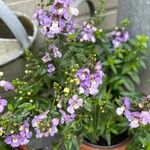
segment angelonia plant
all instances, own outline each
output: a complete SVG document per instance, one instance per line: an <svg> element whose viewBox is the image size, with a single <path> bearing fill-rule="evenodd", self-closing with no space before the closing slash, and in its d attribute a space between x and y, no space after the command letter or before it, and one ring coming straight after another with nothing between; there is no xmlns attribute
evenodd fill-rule
<svg viewBox="0 0 150 150"><path fill-rule="evenodd" d="M46 40L42 47L38 51L38 53L32 53L28 50L25 51L26 62L25 69L25 75L22 80L16 79L11 83L5 80L1 72L0 86L2 89L0 100L0 137L5 143L14 148L28 144L34 138L56 137L57 140L52 141L53 149L59 150L62 146L68 150L79 149L81 142L85 139L95 144L100 137L106 140L108 145L112 145L112 135L117 135L125 132L128 128L128 121L125 117L119 116L124 113L127 108L129 109L130 105L126 104L117 109L120 97L134 95L139 96L135 89L135 85L139 84L140 80L138 74L141 69L146 67L144 61L146 58L147 42L148 38L142 35L138 35L133 38L131 38L126 26L128 21L126 20L118 27L109 32L96 27L95 17L79 25L73 18L79 14L79 10L73 6L73 0L54 0L52 1L41 1L33 17L39 28ZM129 122L135 122L134 119Z"/></svg>

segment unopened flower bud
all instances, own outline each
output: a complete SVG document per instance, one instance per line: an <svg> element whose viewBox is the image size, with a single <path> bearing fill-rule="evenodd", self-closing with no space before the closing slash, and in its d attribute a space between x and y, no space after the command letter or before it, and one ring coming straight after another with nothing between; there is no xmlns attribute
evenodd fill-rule
<svg viewBox="0 0 150 150"><path fill-rule="evenodd" d="M30 96L31 94L31 92L28 92L27 95Z"/></svg>
<svg viewBox="0 0 150 150"><path fill-rule="evenodd" d="M58 108L62 108L62 104L59 102L57 105Z"/></svg>
<svg viewBox="0 0 150 150"><path fill-rule="evenodd" d="M64 88L63 92L64 90L64 93L68 94L70 91L71 90L67 87L65 88Z"/></svg>
<svg viewBox="0 0 150 150"><path fill-rule="evenodd" d="M25 74L28 74L28 70L25 70Z"/></svg>
<svg viewBox="0 0 150 150"><path fill-rule="evenodd" d="M70 83L73 83L75 81L72 79L70 79Z"/></svg>
<svg viewBox="0 0 150 150"><path fill-rule="evenodd" d="M30 102L31 103L34 101L31 99Z"/></svg>
<svg viewBox="0 0 150 150"><path fill-rule="evenodd" d="M143 108L143 105L140 103L138 104L139 108Z"/></svg>
<svg viewBox="0 0 150 150"><path fill-rule="evenodd" d="M14 130L11 130L10 133L13 134L14 132Z"/></svg>
<svg viewBox="0 0 150 150"><path fill-rule="evenodd" d="M0 72L0 77L1 77L5 74L3 72Z"/></svg>

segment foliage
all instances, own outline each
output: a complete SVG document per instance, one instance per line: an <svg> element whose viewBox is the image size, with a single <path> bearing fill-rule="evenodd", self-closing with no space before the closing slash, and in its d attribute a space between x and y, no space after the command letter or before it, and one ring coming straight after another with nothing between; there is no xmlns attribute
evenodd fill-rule
<svg viewBox="0 0 150 150"><path fill-rule="evenodd" d="M111 143L111 138L112 134L119 135L128 129L128 123L126 119L122 117L118 117L116 113L120 98L129 95L135 95L140 94L135 91L135 85L141 83L138 74L141 69L146 67L144 62L146 58L147 42L148 38L143 35L136 35L135 38L130 38L126 27L128 20L124 21L121 27L114 29L111 33L95 27L93 22L94 18L75 29L70 21L73 17L69 14L78 15L77 9L70 6L69 2L63 3L49 0L46 4L41 0L39 7L34 17L46 39L45 43L38 53L32 53L27 49L25 53L26 62L25 75L22 80L18 79L13 80L12 85L12 94L10 94L7 85L1 84L6 80L1 76L0 87L5 91L3 96L9 101L7 107L3 103L5 110L1 115L0 122L0 136L5 142L13 147L17 147L23 143L18 137L19 136L27 144L32 137L40 138L44 137L58 135L58 140L53 143L54 149L59 149L63 145L68 150L79 149L79 144L85 138L94 143L98 141L100 137L105 138L109 146ZM46 10L48 5L52 5L51 10ZM144 145L146 139L140 139ZM135 135L141 134L138 131ZM1 96L0 98L0 106L1 104ZM32 131L33 135L29 135ZM13 140L9 141L10 137Z"/></svg>

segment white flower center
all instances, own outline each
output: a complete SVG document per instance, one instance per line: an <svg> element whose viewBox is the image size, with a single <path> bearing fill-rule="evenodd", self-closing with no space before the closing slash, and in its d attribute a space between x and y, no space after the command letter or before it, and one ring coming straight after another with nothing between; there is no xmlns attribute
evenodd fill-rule
<svg viewBox="0 0 150 150"><path fill-rule="evenodd" d="M63 12L63 8L59 8L61 9L58 9L58 13L61 14Z"/></svg>
<svg viewBox="0 0 150 150"><path fill-rule="evenodd" d="M16 143L18 142L18 139L17 138L13 138L13 142Z"/></svg>
<svg viewBox="0 0 150 150"><path fill-rule="evenodd" d="M57 28L58 28L58 21L55 20L54 22L53 20L52 27Z"/></svg>

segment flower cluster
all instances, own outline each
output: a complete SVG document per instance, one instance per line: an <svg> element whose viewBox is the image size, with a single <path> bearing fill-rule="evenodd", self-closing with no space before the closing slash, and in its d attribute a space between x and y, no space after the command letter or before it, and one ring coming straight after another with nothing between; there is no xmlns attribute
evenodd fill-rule
<svg viewBox="0 0 150 150"><path fill-rule="evenodd" d="M53 57L56 58L62 58L62 54L59 49L59 48L54 45L50 45L49 47L50 51L51 49L53 53Z"/></svg>
<svg viewBox="0 0 150 150"><path fill-rule="evenodd" d="M0 82L0 87L2 87L6 92L14 90L14 89L13 85L8 81L2 80ZM7 100L3 98L0 97L0 112L1 114L4 110L5 106L7 106Z"/></svg>
<svg viewBox="0 0 150 150"><path fill-rule="evenodd" d="M47 71L49 74L53 73L55 70L55 66L51 63L50 62L52 61L52 57L55 58L61 58L62 57L62 53L60 51L58 47L57 47L53 44L54 45L50 45L49 48L50 52L46 52L44 56L42 58L43 63L47 63L48 64L47 67L48 65ZM50 53L51 52L53 53Z"/></svg>
<svg viewBox="0 0 150 150"><path fill-rule="evenodd" d="M29 119L28 119L26 120L25 120L23 124L20 128L19 131L21 131L17 134L10 134L6 135L5 142L6 143L12 146L13 147L19 147L21 145L25 145L29 143L29 139L31 139L32 135L32 133L29 129Z"/></svg>
<svg viewBox="0 0 150 150"><path fill-rule="evenodd" d="M124 115L127 119L129 122L129 126L133 128L136 128L140 126L140 124L141 124L145 125L150 124L150 112L148 108L146 108L146 110L144 105L147 105L147 101L149 97L148 96L145 100L145 97L143 102L142 100L142 103L139 104L139 108L136 108L136 110L132 108L131 107L131 102L129 98L127 97L126 96L123 100L123 105L121 107L117 108L118 109L116 111L118 115L124 114Z"/></svg>
<svg viewBox="0 0 150 150"><path fill-rule="evenodd" d="M14 88L12 84L8 81L3 80L1 81L0 82L0 87L4 88L5 91L10 91L14 90Z"/></svg>
<svg viewBox="0 0 150 150"><path fill-rule="evenodd" d="M34 18L38 24L38 25L42 27L41 32L46 36L49 38L53 38L58 34L66 33L67 30L69 33L72 32L72 25L71 18L74 14L76 17L79 13L78 9L72 7L72 0L54 0L54 2L52 6L51 6L49 10L38 9L36 12L34 16Z"/></svg>
<svg viewBox="0 0 150 150"><path fill-rule="evenodd" d="M36 138L48 137L51 136L53 137L58 131L57 127L59 123L59 120L60 119L56 118L51 119L51 121L48 120L48 112L46 112L40 115L36 116L35 115L32 121L32 125L36 133Z"/></svg>
<svg viewBox="0 0 150 150"><path fill-rule="evenodd" d="M94 74L90 72L91 71L87 68L83 68L78 70L76 75L79 80L79 92L80 94L83 93L88 96L89 94L92 95L96 95L99 91L98 89L100 84L102 84L102 79L104 75L103 70L102 72L102 67L101 62L97 62L96 67L95 65L95 70L96 72Z"/></svg>
<svg viewBox="0 0 150 150"><path fill-rule="evenodd" d="M7 101L4 99L0 97L0 112L1 114L4 110L5 106L7 106Z"/></svg>
<svg viewBox="0 0 150 150"><path fill-rule="evenodd" d="M87 24L86 21L81 29L79 38L81 42L86 41L95 43L96 41L95 35L94 34L97 29L96 28L96 27L91 24Z"/></svg>
<svg viewBox="0 0 150 150"><path fill-rule="evenodd" d="M114 47L115 48L116 48L120 47L122 43L126 43L128 41L129 37L129 32L123 29L118 29L117 27L117 29L111 32L112 39L112 43Z"/></svg>

